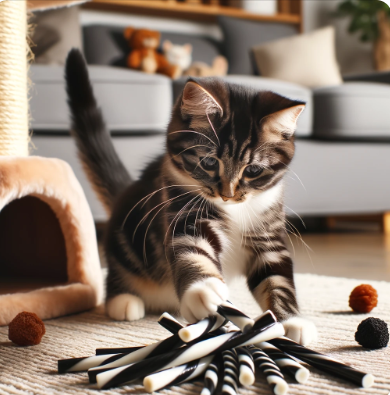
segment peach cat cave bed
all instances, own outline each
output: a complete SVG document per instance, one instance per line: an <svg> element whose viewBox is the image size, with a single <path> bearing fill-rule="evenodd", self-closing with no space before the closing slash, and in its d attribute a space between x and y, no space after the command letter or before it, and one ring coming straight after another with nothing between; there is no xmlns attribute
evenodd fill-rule
<svg viewBox="0 0 390 395"><path fill-rule="evenodd" d="M100 266L94 224L91 212L82 189L69 165L60 160L37 157L0 157L0 325L6 325L21 311L35 312L42 320L90 309L102 301L103 291L102 272Z"/></svg>

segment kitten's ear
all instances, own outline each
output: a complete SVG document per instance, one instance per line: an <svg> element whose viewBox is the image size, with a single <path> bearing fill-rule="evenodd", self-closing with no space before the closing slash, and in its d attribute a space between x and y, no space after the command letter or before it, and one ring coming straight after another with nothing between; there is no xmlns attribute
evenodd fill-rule
<svg viewBox="0 0 390 395"><path fill-rule="evenodd" d="M221 117L223 114L223 110L221 106L213 96L213 95L200 85L193 81L190 81L186 83L183 91L181 107L181 111L183 115L198 116L204 116L214 114L219 114Z"/></svg>
<svg viewBox="0 0 390 395"><path fill-rule="evenodd" d="M280 134L282 137L287 138L291 137L294 133L296 128L298 119L305 107L305 104L300 104L281 110L280 110L265 117L261 121L263 125L264 130L274 134Z"/></svg>

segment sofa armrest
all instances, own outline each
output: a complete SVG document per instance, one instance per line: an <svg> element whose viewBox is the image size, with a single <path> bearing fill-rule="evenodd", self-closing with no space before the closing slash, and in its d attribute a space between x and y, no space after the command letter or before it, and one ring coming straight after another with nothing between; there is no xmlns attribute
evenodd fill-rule
<svg viewBox="0 0 390 395"><path fill-rule="evenodd" d="M380 72L373 72L362 74L351 75L343 76L344 81L346 82L359 81L368 82L372 82L385 83L390 84L390 71L382 71Z"/></svg>

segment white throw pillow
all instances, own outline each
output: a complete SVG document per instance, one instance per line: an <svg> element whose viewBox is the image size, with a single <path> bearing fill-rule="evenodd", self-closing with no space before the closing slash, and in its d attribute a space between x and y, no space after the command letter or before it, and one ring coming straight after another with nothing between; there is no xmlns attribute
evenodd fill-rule
<svg viewBox="0 0 390 395"><path fill-rule="evenodd" d="M334 27L330 26L315 31L311 33L299 35L270 42L253 48L254 57L261 76L278 79L295 83L312 88L317 87L335 85L343 83L336 57L335 48L335 32Z"/></svg>

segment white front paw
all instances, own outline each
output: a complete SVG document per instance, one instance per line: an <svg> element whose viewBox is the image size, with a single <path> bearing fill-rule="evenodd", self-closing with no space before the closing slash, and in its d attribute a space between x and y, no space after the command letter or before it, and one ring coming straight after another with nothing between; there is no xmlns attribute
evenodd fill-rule
<svg viewBox="0 0 390 395"><path fill-rule="evenodd" d="M185 291L181 301L180 311L182 315L190 324L198 321L217 311L217 308L220 304L228 299L228 288L221 280L211 277L193 284Z"/></svg>
<svg viewBox="0 0 390 395"><path fill-rule="evenodd" d="M298 317L293 317L283 322L284 327L286 332L286 336L298 343L304 346L306 346L313 342L317 341L317 330L315 324L311 321L304 318Z"/></svg>
<svg viewBox="0 0 390 395"><path fill-rule="evenodd" d="M145 313L145 309L144 302L138 297L134 295L130 294L120 294L106 301L106 311L108 316L115 320L120 321L131 321L138 320L144 317Z"/></svg>

